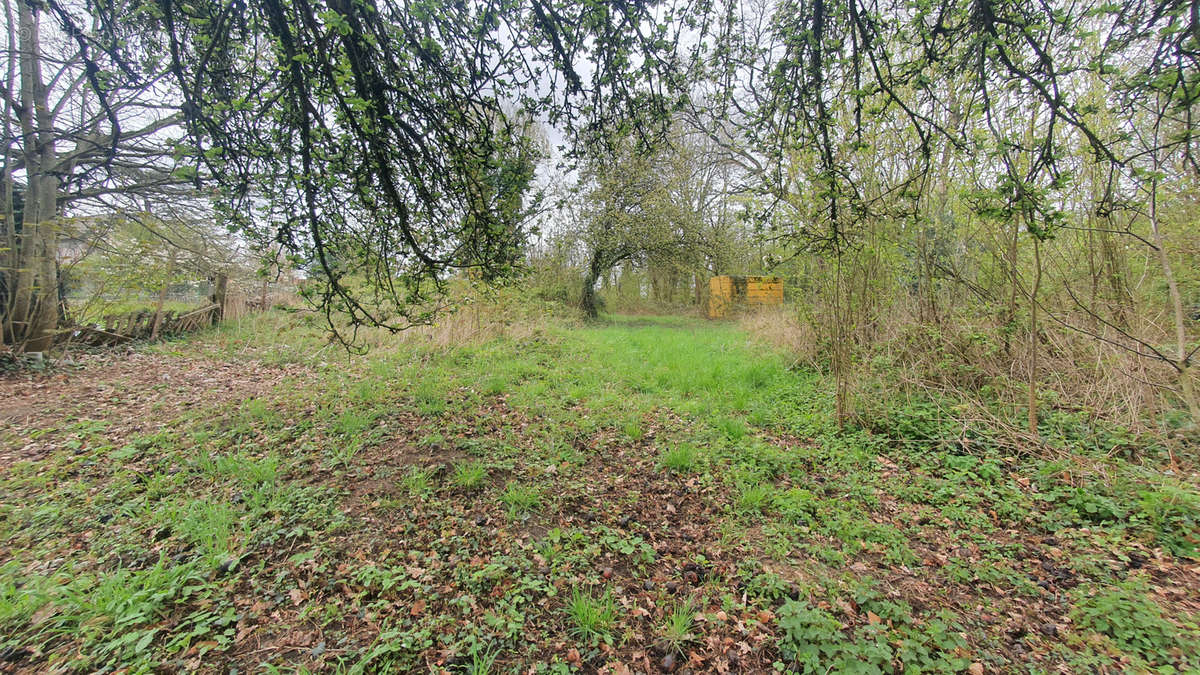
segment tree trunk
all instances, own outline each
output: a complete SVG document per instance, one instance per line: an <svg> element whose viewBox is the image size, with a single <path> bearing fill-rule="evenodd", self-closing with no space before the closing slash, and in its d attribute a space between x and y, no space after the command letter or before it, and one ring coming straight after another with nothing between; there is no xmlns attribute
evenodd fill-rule
<svg viewBox="0 0 1200 675"><path fill-rule="evenodd" d="M11 327L6 340L26 351L43 351L49 347L58 318L57 241L56 225L59 178L55 175L57 160L53 125L48 103L46 87L42 78L37 17L28 3L18 2L21 109L19 113L23 135L22 144L27 180L21 229L18 235L14 269L7 270L12 296L6 323Z"/></svg>
<svg viewBox="0 0 1200 675"><path fill-rule="evenodd" d="M1008 300L1002 324L1006 328L1014 327L1016 319L1017 296L1021 286L1019 278L1018 266L1018 250L1020 231L1019 223L1014 218L1012 235L1009 239L1006 257L1007 269L1010 283ZM1009 330L1002 330L1005 357L1011 357L1010 334Z"/></svg>
<svg viewBox="0 0 1200 675"><path fill-rule="evenodd" d="M174 269L175 261L175 251L172 247L168 260L166 271L157 301L153 325L150 337L151 341L157 339L160 331L163 315L163 309Z"/></svg>
<svg viewBox="0 0 1200 675"><path fill-rule="evenodd" d="M0 176L0 215L3 219L2 236L0 243L0 343L8 342L12 334L12 305L13 297L11 291L12 276L16 270L17 232L17 207L13 176L14 144L11 139L17 138L18 134L12 125L14 103L11 96L5 96L0 104L0 112L3 116L3 131L5 140L2 172ZM17 41L17 22L12 14L11 3L5 1L6 41L5 46L8 54L15 55L8 59L5 71L5 92L15 92L18 75L16 67Z"/></svg>
<svg viewBox="0 0 1200 675"><path fill-rule="evenodd" d="M1038 375L1038 297L1042 275L1040 249L1040 240L1035 234L1033 240L1034 262L1034 274L1030 298L1030 316L1028 392L1028 424L1030 433L1035 437L1039 437L1038 424L1038 389L1037 385Z"/></svg>
<svg viewBox="0 0 1200 675"><path fill-rule="evenodd" d="M596 284L602 272L602 264L601 255L598 250L593 255L584 279L581 295L581 308L588 319L598 319L598 310L595 289Z"/></svg>
<svg viewBox="0 0 1200 675"><path fill-rule="evenodd" d="M1158 222L1157 203L1157 181L1151 181L1151 187L1149 219L1154 243L1157 249L1159 261L1168 289L1176 336L1177 350L1177 359L1175 363L1180 389L1180 394L1194 422L1200 423L1200 401L1197 396L1192 378L1186 331L1186 319L1183 308L1182 298L1166 248L1166 242Z"/></svg>
<svg viewBox="0 0 1200 675"><path fill-rule="evenodd" d="M212 303L218 305L215 321L219 321L225 318L227 303L227 290L228 278L225 273L218 273L215 277L211 299Z"/></svg>
<svg viewBox="0 0 1200 675"><path fill-rule="evenodd" d="M844 316L848 310L842 305L842 276L843 256L840 249L836 252L835 267L835 275L833 291L833 323L834 327L832 363L835 381L835 411L836 421L839 429L843 429L848 416L848 402L849 388L847 380L846 364L847 334Z"/></svg>

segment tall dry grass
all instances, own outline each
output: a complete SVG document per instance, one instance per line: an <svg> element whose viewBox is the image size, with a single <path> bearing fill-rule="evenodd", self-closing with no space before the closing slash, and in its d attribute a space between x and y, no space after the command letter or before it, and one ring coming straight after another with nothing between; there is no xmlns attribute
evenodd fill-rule
<svg viewBox="0 0 1200 675"><path fill-rule="evenodd" d="M852 361L847 375L851 393L849 415L869 427L886 427L895 410L916 399L942 406L943 416L967 423L980 423L1002 432L1016 446L1031 447L1039 443L1017 421L1026 409L1029 337L1018 322L1016 330L999 324L992 315L976 310L943 315L936 323L920 322L914 304L897 299L857 320L850 334ZM1088 316L1055 310L1058 321L1046 321L1039 332L1037 385L1040 411L1043 416L1064 412L1100 425L1114 425L1132 432L1134 439L1145 436L1181 440L1195 435L1195 422L1179 422L1185 410L1176 394L1176 373L1167 363L1137 355L1132 342L1100 326L1091 326L1104 340L1062 324L1087 326ZM801 305L794 304L748 313L740 319L741 326L761 342L790 354L802 366L827 371L832 350L832 318L829 308L818 302ZM1150 316L1129 329L1151 344L1168 344L1170 337L1160 316Z"/></svg>
<svg viewBox="0 0 1200 675"><path fill-rule="evenodd" d="M510 290L487 297L479 297L445 308L431 324L415 326L397 334L394 338L408 344L417 344L437 349L448 349L458 346L476 344L503 337L520 340L545 333L552 319L560 321L577 319L577 313L556 304L529 298Z"/></svg>

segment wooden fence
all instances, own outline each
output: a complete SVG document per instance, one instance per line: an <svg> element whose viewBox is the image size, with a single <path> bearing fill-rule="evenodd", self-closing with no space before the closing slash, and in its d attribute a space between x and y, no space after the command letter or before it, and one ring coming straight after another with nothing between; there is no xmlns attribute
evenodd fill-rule
<svg viewBox="0 0 1200 675"><path fill-rule="evenodd" d="M220 305L215 303L182 313L167 311L160 315L152 310L142 310L122 315L111 315L104 317L104 328L95 325L84 325L72 327L65 332L64 341L100 346L150 338L158 335L194 332L213 325L219 320Z"/></svg>
<svg viewBox="0 0 1200 675"><path fill-rule="evenodd" d="M158 309L145 309L124 314L103 316L103 328L99 324L74 326L59 333L58 342L98 346L111 345L141 339L152 339L165 334L177 334L193 332L212 326L224 319L235 319L250 313L268 309L274 304L264 288L257 298L229 291L227 278L222 275L217 275L208 304L182 313L174 311L162 311L160 302Z"/></svg>

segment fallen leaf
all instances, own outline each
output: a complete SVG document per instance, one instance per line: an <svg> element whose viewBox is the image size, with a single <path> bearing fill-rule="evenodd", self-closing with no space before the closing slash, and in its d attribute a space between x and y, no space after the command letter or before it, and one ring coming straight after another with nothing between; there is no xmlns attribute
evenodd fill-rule
<svg viewBox="0 0 1200 675"><path fill-rule="evenodd" d="M234 639L234 643L239 643L256 630L258 626L252 625L248 625L239 629Z"/></svg>
<svg viewBox="0 0 1200 675"><path fill-rule="evenodd" d="M58 612L58 608L52 603L48 603L44 605L33 614L30 620L32 625L37 625L44 621Z"/></svg>

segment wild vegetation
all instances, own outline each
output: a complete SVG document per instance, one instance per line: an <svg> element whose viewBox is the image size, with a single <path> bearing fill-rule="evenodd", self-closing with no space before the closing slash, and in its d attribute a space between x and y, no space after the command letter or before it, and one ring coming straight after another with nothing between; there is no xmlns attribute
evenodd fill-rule
<svg viewBox="0 0 1200 675"><path fill-rule="evenodd" d="M511 300L470 339L462 335L467 316L399 341L379 333L370 356L349 361L311 320L280 312L122 356L99 356L55 379L6 382L3 536L11 557L0 571L0 611L6 661L33 669L105 669L482 672L672 670L913 672L1192 669L1200 658L1195 558L1200 497L1190 477L1153 470L1163 449L1131 449L1129 433L1062 413L1046 431L1044 452L1026 453L980 427L941 418L929 401L893 402L890 423L878 429L839 429L827 376L794 366L789 353L765 347L736 324L638 315L589 325Z"/></svg>
<svg viewBox="0 0 1200 675"><path fill-rule="evenodd" d="M844 0L665 0L654 2L328 0L4 0L0 274L0 542L0 669L26 671L669 672L1190 672L1199 669L1200 397L1200 234L1196 221L1200 14L1186 1ZM783 282L783 304L704 322L712 276L769 275ZM204 322L164 323L168 311L203 313Z"/></svg>

